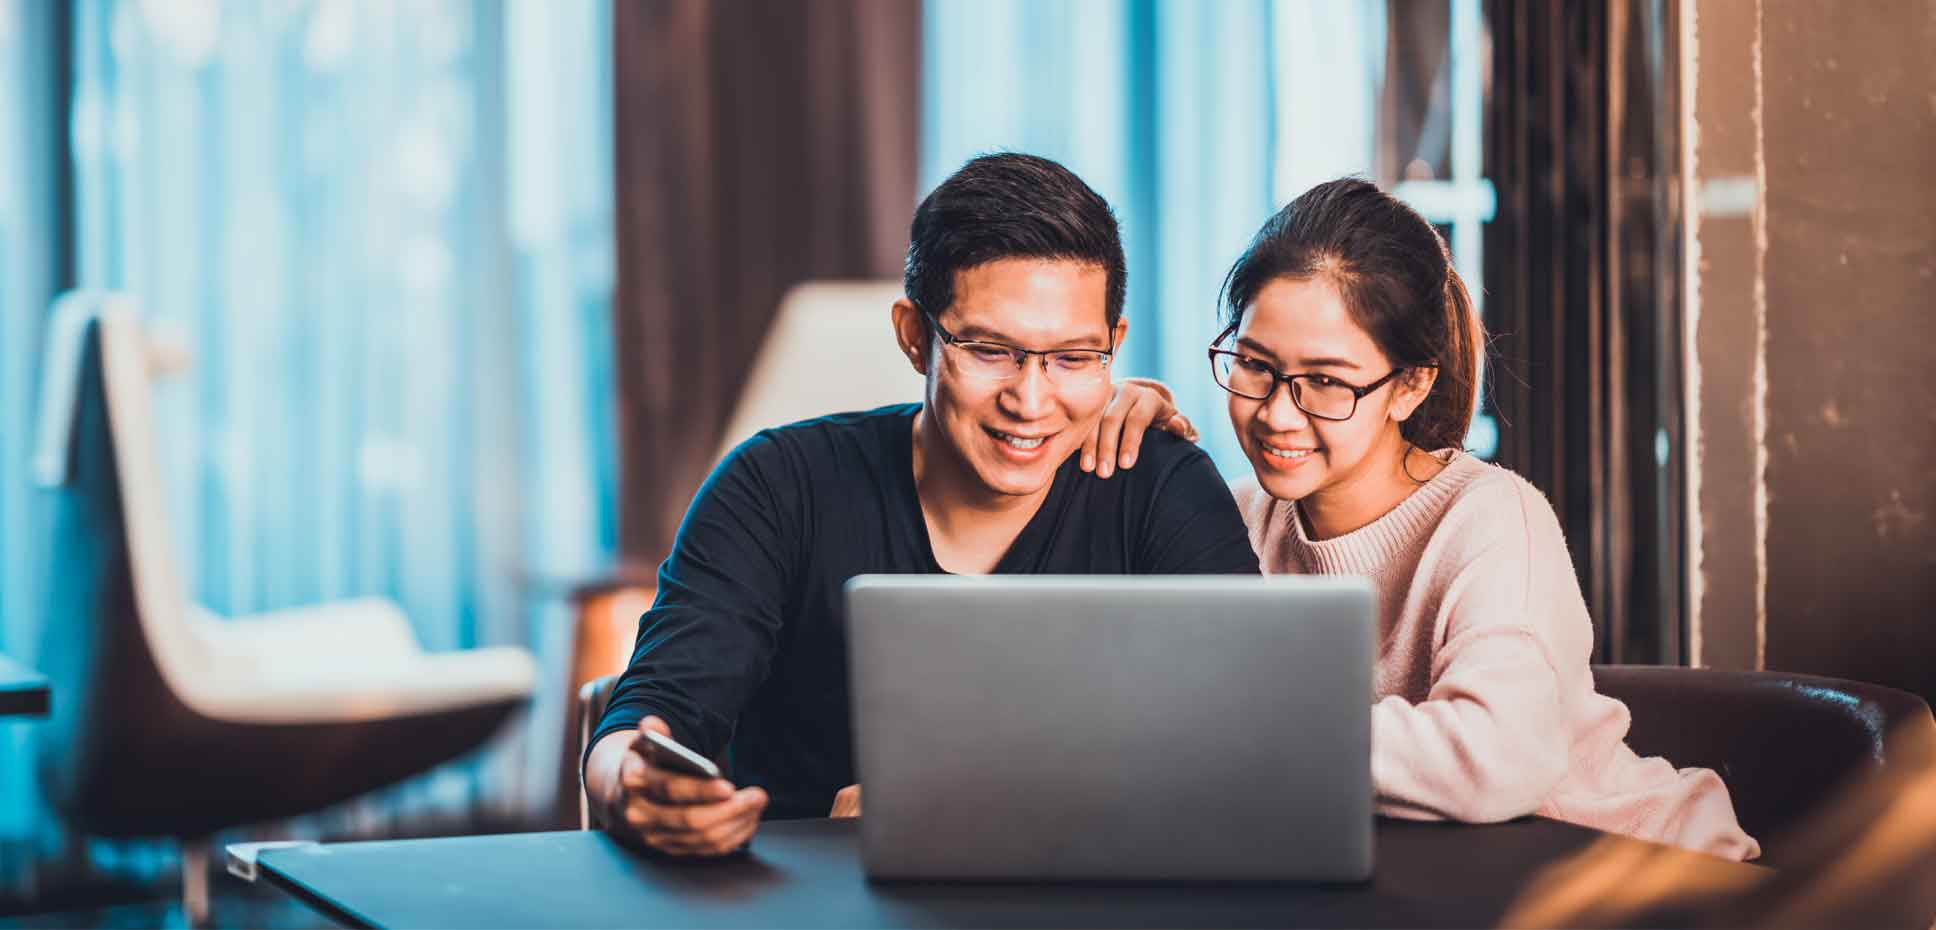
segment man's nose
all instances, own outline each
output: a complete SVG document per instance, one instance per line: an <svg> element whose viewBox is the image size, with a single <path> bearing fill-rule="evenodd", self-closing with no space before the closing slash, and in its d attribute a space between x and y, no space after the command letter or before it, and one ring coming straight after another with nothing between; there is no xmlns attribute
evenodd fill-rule
<svg viewBox="0 0 1936 930"><path fill-rule="evenodd" d="M1019 419L1030 420L1044 418L1054 411L1056 396L1056 386L1046 371L1046 357L1031 355L1025 357L1021 369L1012 381L1005 395L1009 400L1010 413Z"/></svg>

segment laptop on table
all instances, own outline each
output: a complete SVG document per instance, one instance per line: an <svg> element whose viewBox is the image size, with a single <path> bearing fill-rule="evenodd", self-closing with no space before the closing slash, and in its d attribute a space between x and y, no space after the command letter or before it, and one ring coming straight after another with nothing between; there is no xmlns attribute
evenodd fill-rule
<svg viewBox="0 0 1936 930"><path fill-rule="evenodd" d="M847 585L850 670L858 771L864 794L861 834L866 872L875 879L1174 881L1363 880L1371 874L1373 818L1369 765L1375 597L1367 581L1348 577L1114 576L867 576Z"/></svg>

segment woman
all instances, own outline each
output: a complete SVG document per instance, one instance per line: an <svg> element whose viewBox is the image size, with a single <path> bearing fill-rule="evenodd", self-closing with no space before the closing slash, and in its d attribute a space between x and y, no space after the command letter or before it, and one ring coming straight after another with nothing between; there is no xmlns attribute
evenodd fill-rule
<svg viewBox="0 0 1936 930"><path fill-rule="evenodd" d="M1637 756L1623 741L1631 718L1624 704L1595 692L1589 666L1594 636L1557 518L1547 499L1519 476L1459 451L1474 410L1484 334L1438 233L1411 209L1363 180L1343 179L1315 187L1269 219L1228 274L1224 296L1228 326L1210 350L1214 377L1227 390L1230 419L1255 474L1232 485L1266 573L1360 574L1373 580L1380 602L1372 767L1380 813L1399 817L1491 822L1531 813L1737 859L1758 856L1759 846L1738 825L1726 788L1714 772ZM1125 411L1123 460L1129 459L1161 385L1143 381L1124 387L1113 408ZM1120 460L1107 440L1084 463Z"/></svg>

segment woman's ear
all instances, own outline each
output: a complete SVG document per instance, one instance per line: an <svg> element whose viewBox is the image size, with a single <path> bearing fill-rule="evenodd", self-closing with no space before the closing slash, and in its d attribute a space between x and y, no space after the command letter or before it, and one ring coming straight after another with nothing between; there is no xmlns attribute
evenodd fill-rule
<svg viewBox="0 0 1936 930"><path fill-rule="evenodd" d="M925 319L911 301L904 297L892 305L892 321L898 347L916 372L925 377L928 373L930 336Z"/></svg>
<svg viewBox="0 0 1936 930"><path fill-rule="evenodd" d="M1437 367L1413 367L1396 379L1394 398L1389 408L1391 419L1397 422L1404 422L1424 403L1435 383L1438 372Z"/></svg>

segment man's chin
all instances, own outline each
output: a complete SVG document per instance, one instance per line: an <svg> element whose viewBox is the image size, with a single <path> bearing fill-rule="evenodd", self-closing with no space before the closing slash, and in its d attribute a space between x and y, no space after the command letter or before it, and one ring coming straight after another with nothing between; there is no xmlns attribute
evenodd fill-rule
<svg viewBox="0 0 1936 930"><path fill-rule="evenodd" d="M1024 468L1004 464L984 463L977 469L982 482L991 492L1002 495L1024 497L1045 491L1051 484L1066 455L1061 459Z"/></svg>

